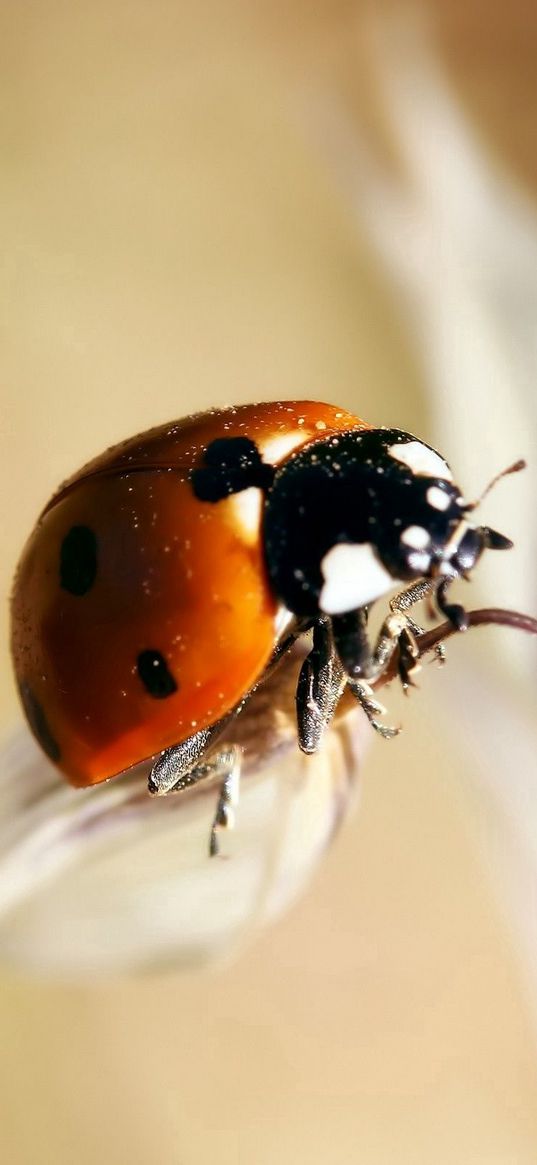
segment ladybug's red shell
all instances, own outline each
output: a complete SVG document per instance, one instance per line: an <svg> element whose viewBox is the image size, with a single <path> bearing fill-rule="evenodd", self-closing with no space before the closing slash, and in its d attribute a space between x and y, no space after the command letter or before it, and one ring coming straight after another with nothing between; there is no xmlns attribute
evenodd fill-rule
<svg viewBox="0 0 537 1165"><path fill-rule="evenodd" d="M151 430L107 451L65 484L46 507L23 553L14 587L12 645L16 676L28 720L43 748L75 785L89 785L103 780L214 723L234 707L260 677L278 640L282 609L270 587L264 562L261 488L245 488L219 500L200 500L193 489L193 471L203 469L207 447L220 439L244 437L255 444L261 462L276 465L307 442L324 434L363 426L358 419L331 406L306 402L283 402L219 410Z"/></svg>

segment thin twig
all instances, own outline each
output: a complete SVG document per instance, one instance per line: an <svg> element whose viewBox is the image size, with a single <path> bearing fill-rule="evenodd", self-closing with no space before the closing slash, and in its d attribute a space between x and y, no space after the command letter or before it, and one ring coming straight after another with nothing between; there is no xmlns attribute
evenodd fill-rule
<svg viewBox="0 0 537 1165"><path fill-rule="evenodd" d="M468 612L469 628L488 625L500 625L520 630L530 634L537 634L537 619L519 612L498 608L486 608ZM437 646L455 634L462 634L448 621L420 635L417 640L420 657L433 650Z"/></svg>

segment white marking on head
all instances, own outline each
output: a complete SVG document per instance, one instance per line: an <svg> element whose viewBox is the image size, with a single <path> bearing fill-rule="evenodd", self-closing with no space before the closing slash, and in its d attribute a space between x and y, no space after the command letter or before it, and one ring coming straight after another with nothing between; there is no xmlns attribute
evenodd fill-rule
<svg viewBox="0 0 537 1165"><path fill-rule="evenodd" d="M389 446L388 453L392 458L408 466L414 474L435 477L445 480L452 480L452 474L447 464L441 456L418 440Z"/></svg>
<svg viewBox="0 0 537 1165"><path fill-rule="evenodd" d="M424 550L430 544L430 536L428 532L424 527L416 525L411 525L404 530L400 537L401 542L415 550L420 551Z"/></svg>
<svg viewBox="0 0 537 1165"><path fill-rule="evenodd" d="M360 544L338 543L326 553L321 562L321 569L324 581L319 600L320 609L325 613L331 615L341 614L358 609L371 603L394 587L398 583L381 563L371 543Z"/></svg>
<svg viewBox="0 0 537 1165"><path fill-rule="evenodd" d="M444 491L437 486L432 486L427 490L426 497L427 503L433 508L439 511L446 511L449 507L451 503L451 497Z"/></svg>
<svg viewBox="0 0 537 1165"><path fill-rule="evenodd" d="M263 493L258 487L252 487L233 495L228 500L233 513L233 520L240 537L250 544L255 544L259 536L262 515Z"/></svg>
<svg viewBox="0 0 537 1165"><path fill-rule="evenodd" d="M421 575L426 573L429 569L431 565L431 555L424 551L412 551L408 556L408 564L412 570Z"/></svg>

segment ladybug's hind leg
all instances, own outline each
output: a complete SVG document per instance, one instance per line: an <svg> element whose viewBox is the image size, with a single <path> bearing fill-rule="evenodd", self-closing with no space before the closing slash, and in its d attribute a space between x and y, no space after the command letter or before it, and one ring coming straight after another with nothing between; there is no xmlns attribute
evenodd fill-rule
<svg viewBox="0 0 537 1165"><path fill-rule="evenodd" d="M236 745L231 745L218 754L212 763L213 767L213 775L217 774L222 781L215 814L210 833L209 856L213 857L219 855L219 846L218 835L220 830L234 827L235 819L234 811L239 802L241 766L241 749Z"/></svg>
<svg viewBox="0 0 537 1165"><path fill-rule="evenodd" d="M238 745L222 745L219 751L209 757L208 753L229 722L233 719L238 710L210 727L195 734L182 743L164 750L155 762L148 779L148 791L154 795L165 795L177 793L206 781L221 783L215 814L210 830L209 855L214 857L219 853L218 834L221 829L234 827L234 809L238 803L240 778L241 750Z"/></svg>
<svg viewBox="0 0 537 1165"><path fill-rule="evenodd" d="M237 744L223 747L216 755L197 765L182 777L170 792L178 792L204 781L209 781L220 785L220 790L210 831L209 844L209 857L218 856L220 849L218 835L221 830L234 827L235 821L234 811L239 801L241 765L241 749Z"/></svg>

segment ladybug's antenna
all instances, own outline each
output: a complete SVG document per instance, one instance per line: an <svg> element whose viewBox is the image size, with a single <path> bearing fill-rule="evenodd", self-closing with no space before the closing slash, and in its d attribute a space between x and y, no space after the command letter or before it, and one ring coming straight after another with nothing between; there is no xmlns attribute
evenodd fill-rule
<svg viewBox="0 0 537 1165"><path fill-rule="evenodd" d="M471 512L481 505L484 499L500 480L507 476L521 471L526 468L527 464L524 459L520 459L515 462L494 476L494 477L487 485L476 501L468 504L464 507L466 512Z"/></svg>

